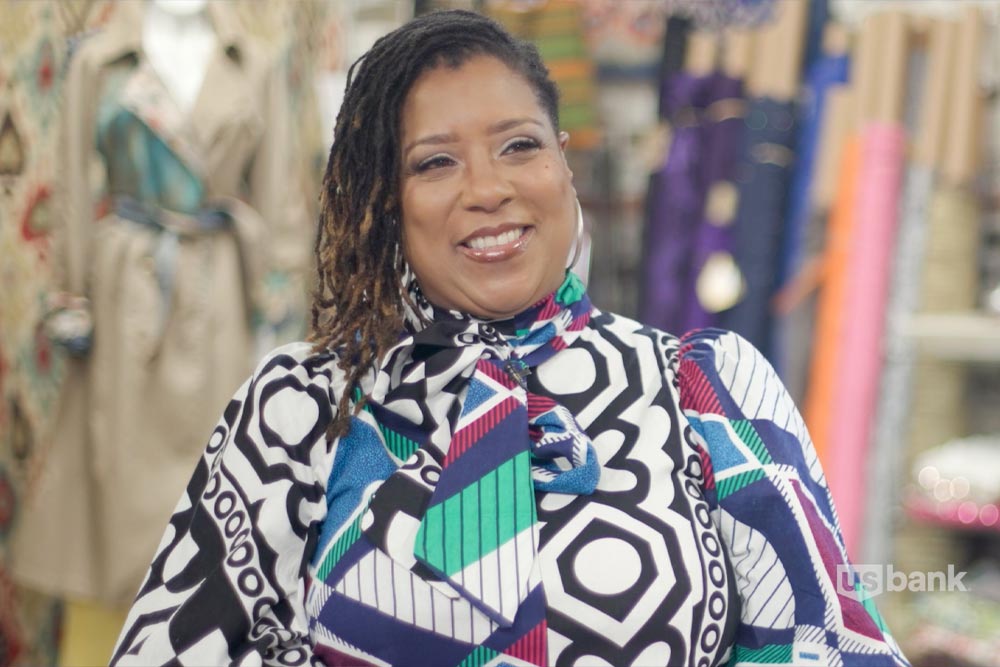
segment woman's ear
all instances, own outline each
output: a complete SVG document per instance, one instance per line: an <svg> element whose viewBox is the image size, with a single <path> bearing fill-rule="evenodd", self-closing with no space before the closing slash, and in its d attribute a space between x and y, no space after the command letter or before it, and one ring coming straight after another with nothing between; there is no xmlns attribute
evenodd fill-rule
<svg viewBox="0 0 1000 667"><path fill-rule="evenodd" d="M570 136L568 132L564 131L560 131L558 137L558 141L563 161L571 178L573 175L569 167L565 152L569 141Z"/></svg>

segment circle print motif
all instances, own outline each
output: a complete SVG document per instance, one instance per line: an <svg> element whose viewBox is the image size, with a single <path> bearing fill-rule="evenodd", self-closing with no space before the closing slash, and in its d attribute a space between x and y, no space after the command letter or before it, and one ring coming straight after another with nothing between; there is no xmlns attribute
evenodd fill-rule
<svg viewBox="0 0 1000 667"><path fill-rule="evenodd" d="M294 648L283 651L279 656L279 662L284 665L291 665L289 666L304 664L306 656L305 652L299 648Z"/></svg>
<svg viewBox="0 0 1000 667"><path fill-rule="evenodd" d="M681 576L681 595L688 585L685 573L659 565L678 562L679 546L672 531L661 532L614 507L591 502L570 520L541 548L540 559L548 607L565 618L572 619L572 627L563 628L572 633L577 626L583 633L598 632L614 645L624 646L643 629L678 584ZM609 579L609 567L622 569Z"/></svg>
<svg viewBox="0 0 1000 667"><path fill-rule="evenodd" d="M218 451L222 446L225 441L228 434L226 427L219 425L214 431L208 442L206 451L210 454Z"/></svg>
<svg viewBox="0 0 1000 667"><path fill-rule="evenodd" d="M224 519L232 512L235 505L235 494L231 491L227 491L220 494L214 505L215 516L220 519Z"/></svg>
<svg viewBox="0 0 1000 667"><path fill-rule="evenodd" d="M580 348L569 348L538 366L536 370L540 381L548 390L558 394L577 393L587 390L596 382L597 373L593 357L588 350ZM566 378L572 378L572 383L567 385Z"/></svg>
<svg viewBox="0 0 1000 667"><path fill-rule="evenodd" d="M319 409L315 401L305 400L302 392L290 386L285 386L269 394L266 387L262 399L262 413L263 421L285 444L293 444L305 441L319 418Z"/></svg>
<svg viewBox="0 0 1000 667"><path fill-rule="evenodd" d="M709 607L710 616L715 620L721 620L726 610L726 606L724 597L720 592L716 591L711 596L709 602Z"/></svg>
<svg viewBox="0 0 1000 667"><path fill-rule="evenodd" d="M255 597L263 592L264 585L263 580L259 573L252 568L248 568L241 572L237 579L238 586L241 592L251 597Z"/></svg>
<svg viewBox="0 0 1000 667"><path fill-rule="evenodd" d="M307 446L323 438L332 415L332 408L328 394L320 386L304 384L295 376L287 375L268 382L261 387L259 395L260 411L260 434L266 444L295 449Z"/></svg>
<svg viewBox="0 0 1000 667"><path fill-rule="evenodd" d="M638 581L642 574L643 563L642 558L634 545L618 537L601 537L586 544L577 552L573 565L574 574L583 587L599 595L618 595L632 588Z"/></svg>

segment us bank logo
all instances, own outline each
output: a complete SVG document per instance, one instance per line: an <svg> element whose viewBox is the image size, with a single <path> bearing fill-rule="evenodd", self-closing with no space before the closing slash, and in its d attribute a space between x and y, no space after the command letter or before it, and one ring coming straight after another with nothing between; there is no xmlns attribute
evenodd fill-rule
<svg viewBox="0 0 1000 667"><path fill-rule="evenodd" d="M857 564L850 566L841 564L836 566L836 589L839 594L852 597L870 598L885 592L967 592L967 588L962 580L968 572L956 572L954 565L949 564L947 571L909 572L898 570L891 564Z"/></svg>

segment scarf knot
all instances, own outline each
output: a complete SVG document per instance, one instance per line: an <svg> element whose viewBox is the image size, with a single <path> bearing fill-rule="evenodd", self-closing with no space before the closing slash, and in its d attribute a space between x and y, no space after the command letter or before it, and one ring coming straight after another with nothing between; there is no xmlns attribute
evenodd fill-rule
<svg viewBox="0 0 1000 667"><path fill-rule="evenodd" d="M514 318L493 323L432 307L416 289L410 293L421 312L407 314L407 334L385 357L370 397L373 413L380 423L411 434L420 447L379 487L362 522L364 535L398 562L430 581L441 580L502 627L512 626L519 605L538 584L541 576L535 565L539 542L535 492L591 494L598 484L599 466L593 443L568 409L550 398L528 391L528 378L534 368L574 342L589 320L591 306L581 283L571 272L559 290Z"/></svg>

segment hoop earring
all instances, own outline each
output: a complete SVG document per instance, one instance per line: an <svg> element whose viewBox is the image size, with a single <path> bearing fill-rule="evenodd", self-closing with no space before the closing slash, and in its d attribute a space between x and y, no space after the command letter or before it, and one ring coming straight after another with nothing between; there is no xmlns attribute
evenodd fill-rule
<svg viewBox="0 0 1000 667"><path fill-rule="evenodd" d="M582 251L584 230L584 224L581 205L578 198L576 199L577 217L576 239L573 253L570 261L566 268L568 270L572 269L579 259Z"/></svg>

